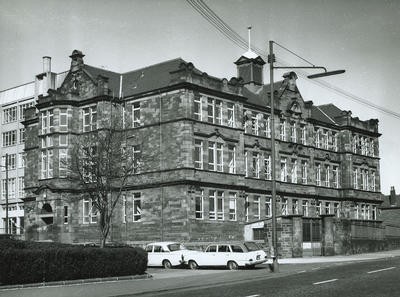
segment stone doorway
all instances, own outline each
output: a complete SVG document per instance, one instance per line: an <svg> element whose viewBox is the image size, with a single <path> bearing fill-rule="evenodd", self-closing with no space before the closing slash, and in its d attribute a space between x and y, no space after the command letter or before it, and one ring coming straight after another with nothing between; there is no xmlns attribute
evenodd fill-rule
<svg viewBox="0 0 400 297"><path fill-rule="evenodd" d="M321 218L303 218L303 256L322 256L321 249L321 241L322 237Z"/></svg>

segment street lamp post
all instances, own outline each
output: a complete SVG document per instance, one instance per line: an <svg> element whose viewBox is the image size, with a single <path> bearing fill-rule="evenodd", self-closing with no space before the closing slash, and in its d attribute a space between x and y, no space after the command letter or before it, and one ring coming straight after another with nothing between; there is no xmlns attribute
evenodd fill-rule
<svg viewBox="0 0 400 297"><path fill-rule="evenodd" d="M300 58L310 64L312 66L274 66L275 58L273 51L273 45L275 42L271 40L269 43L269 49L268 62L270 65L270 106L271 112L271 156L271 182L272 190L271 188L272 208L272 256L273 260L272 269L273 272L279 272L278 256L277 235L277 220L276 216L277 214L276 203L277 205L276 196L276 175L275 136L275 131L274 108L274 69L321 69L325 71L323 72L307 76L310 79L334 75L344 73L346 70L327 71L325 67L320 66L316 66L312 64L306 60L300 57ZM299 56L295 54L287 49L281 46L281 47L285 49L291 53L299 57Z"/></svg>

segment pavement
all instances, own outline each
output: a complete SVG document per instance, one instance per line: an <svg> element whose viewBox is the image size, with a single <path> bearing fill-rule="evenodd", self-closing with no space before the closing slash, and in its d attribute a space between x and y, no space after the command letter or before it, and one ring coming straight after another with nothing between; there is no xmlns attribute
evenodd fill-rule
<svg viewBox="0 0 400 297"><path fill-rule="evenodd" d="M342 262L353 261L357 261L372 260L377 259L388 258L400 256L400 249L397 250L383 251L371 253L367 253L350 255L324 256L303 257L301 258L286 258L280 259L277 261L281 264L298 264L321 263Z"/></svg>

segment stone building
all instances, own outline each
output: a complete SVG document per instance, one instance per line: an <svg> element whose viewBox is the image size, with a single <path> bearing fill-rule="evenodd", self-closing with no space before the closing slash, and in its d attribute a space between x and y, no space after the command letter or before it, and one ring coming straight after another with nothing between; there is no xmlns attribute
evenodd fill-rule
<svg viewBox="0 0 400 297"><path fill-rule="evenodd" d="M213 77L197 69L194 65L179 58L125 73L117 73L84 64L84 55L76 49L71 56L71 67L60 86L37 98L36 108L27 109L25 123L26 135L25 150L27 159L25 211L27 238L77 243L98 241L97 214L87 199L73 199L82 194L65 178L65 169L61 161L68 158L70 143L74 136L98 128L103 118L108 117L105 106L112 101L121 106L126 131L142 161L141 169L132 177L113 218L111 240L133 244L159 240L177 240L200 244L220 240L260 240L268 246L270 242L271 192L271 166L277 166L278 234L281 254L285 256L301 256L314 248L323 253L328 245L338 253L346 252L343 248L344 237L349 238L349 233L380 227L377 209L381 202L380 185L378 119L363 121L331 104L317 106L303 99L296 85L296 74L292 72L285 74L282 81L276 82L275 128L270 126L269 85L265 85L263 79L264 60L249 50L236 61L239 78L223 79ZM276 133L276 164L271 164L271 133ZM368 239L381 240L369 231ZM349 222L346 228L339 228L344 221Z"/></svg>
<svg viewBox="0 0 400 297"><path fill-rule="evenodd" d="M390 190L390 194L388 196L384 196L384 200L379 209L381 214L381 219L385 228L385 236L387 244L389 248L400 248L400 195L396 193L395 187L393 185Z"/></svg>
<svg viewBox="0 0 400 297"><path fill-rule="evenodd" d="M0 170L0 178L1 182L0 189L1 194L0 203L0 235L6 232L7 213L6 215L6 189L8 186L8 230L9 234L18 235L23 235L24 231L24 206L23 199L25 196L24 185L24 177L25 161L24 152L25 130L22 122L24 119L24 110L35 105L35 93L43 95L43 90L47 89L46 85L46 80L41 79L36 82L31 82L4 90L0 92L0 130L1 140L0 155L1 159ZM53 74L54 84L58 85L57 83L63 79L63 73L57 75ZM44 67L50 66L50 57L45 57ZM8 160L8 184L6 176L6 157Z"/></svg>

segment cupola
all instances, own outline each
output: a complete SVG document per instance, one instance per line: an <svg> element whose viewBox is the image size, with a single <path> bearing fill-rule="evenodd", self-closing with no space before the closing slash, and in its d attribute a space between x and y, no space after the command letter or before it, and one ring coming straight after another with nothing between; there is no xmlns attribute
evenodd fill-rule
<svg viewBox="0 0 400 297"><path fill-rule="evenodd" d="M263 66L265 62L262 58L251 50L250 35L251 27L248 27L248 36L249 41L248 45L248 49L235 63L237 66L237 76L242 78L244 82L244 85L249 84L259 85L259 86L263 85Z"/></svg>

